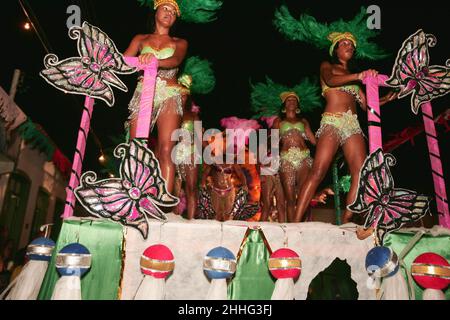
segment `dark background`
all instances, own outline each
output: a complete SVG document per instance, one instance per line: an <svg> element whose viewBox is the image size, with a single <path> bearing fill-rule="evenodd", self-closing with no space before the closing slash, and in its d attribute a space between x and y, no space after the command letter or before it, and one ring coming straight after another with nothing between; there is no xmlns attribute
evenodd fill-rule
<svg viewBox="0 0 450 320"><path fill-rule="evenodd" d="M377 69L381 73L389 75L398 49L406 38L420 28L435 35L438 41L437 46L431 49L431 64L445 64L446 59L450 58L448 42L448 9L442 1L426 1L420 5L407 1L318 1L225 0L216 22L202 25L186 24L178 20L174 35L189 40L189 55L198 55L212 62L217 80L216 89L209 96L194 97L201 108L205 128L219 127L219 119L229 116L251 117L249 98L250 92L249 83L263 81L266 74L277 82L292 86L298 83L304 76L318 75L320 64L328 55L307 44L287 41L274 29L272 21L275 8L285 3L296 18L303 12L311 14L321 22L329 22L342 18L348 21L357 14L361 5L380 5L382 29L375 41L393 56L381 61L359 63L362 70L368 67ZM14 68L25 71L24 83L16 98L16 102L33 121L42 125L60 149L72 160L84 97L65 95L46 83L38 74L43 67L43 59L46 53L35 33L21 28L26 19L17 1L7 0L2 3L0 22L2 55L0 71L0 86L9 91ZM74 4L81 7L82 18L106 32L115 42L120 51L124 51L135 34L148 32L148 8L139 6L136 0L119 1L89 0L29 0L24 2L31 13L33 21L40 31L49 50L61 59L77 55L76 42L68 38L66 24L68 6ZM123 134L123 124L128 114L127 106L135 86L136 76L121 76L129 89L128 94L115 89L116 104L111 108L102 102L97 102L91 125L99 141L90 136L83 170L99 170L98 158L101 148L111 147L110 136ZM415 140L415 146L408 143L393 151L399 163L392 170L396 180L396 186L413 189L433 196L433 184L425 137L422 133ZM422 117L413 115L409 107L410 97L391 103L382 108L383 136L386 140L393 134L422 122ZM448 133L438 127L443 166L447 179L449 170L449 152ZM447 109L450 95L433 101L435 117ZM314 130L318 129L322 109L306 115ZM360 111L361 126L367 128L366 116Z"/></svg>

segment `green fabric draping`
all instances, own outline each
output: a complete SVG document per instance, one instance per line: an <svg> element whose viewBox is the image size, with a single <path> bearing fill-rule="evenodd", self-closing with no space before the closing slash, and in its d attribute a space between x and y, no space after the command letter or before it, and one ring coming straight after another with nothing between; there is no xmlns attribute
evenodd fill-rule
<svg viewBox="0 0 450 320"><path fill-rule="evenodd" d="M122 264L123 227L121 225L105 220L79 219L73 220L65 220L60 233L53 256L44 280L38 299L41 300L47 300L51 299L54 287L57 281L60 277L55 267L56 254L64 247L69 244L78 242L88 248L92 255L92 262L90 271L81 279L82 297L83 300L117 300L120 283Z"/></svg>
<svg viewBox="0 0 450 320"><path fill-rule="evenodd" d="M412 262L420 255L427 252L432 252L440 255L450 261L450 235L433 236L426 233L404 258L405 265L410 270ZM395 232L386 236L384 243L384 245L391 248L399 255L414 235L413 233L405 233ZM413 280L416 300L422 300L424 289L419 286ZM450 289L445 290L446 300L450 300ZM406 280L407 279L405 271L401 269Z"/></svg>
<svg viewBox="0 0 450 320"><path fill-rule="evenodd" d="M275 282L270 273L268 267L268 263L271 253L270 247L266 246L266 242L263 234L261 230L249 230L244 238L241 248L241 253L237 263L236 274L228 288L228 298L231 300L270 300L275 286Z"/></svg>
<svg viewBox="0 0 450 320"><path fill-rule="evenodd" d="M35 124L32 120L28 118L26 122L21 125L18 130L21 136L29 146L33 149L37 149L42 152L47 156L47 160L51 161L56 148L50 139L39 125Z"/></svg>

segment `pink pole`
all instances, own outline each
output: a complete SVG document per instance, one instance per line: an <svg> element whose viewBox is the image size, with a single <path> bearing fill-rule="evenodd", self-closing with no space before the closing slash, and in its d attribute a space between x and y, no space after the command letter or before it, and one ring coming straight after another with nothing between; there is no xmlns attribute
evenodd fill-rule
<svg viewBox="0 0 450 320"><path fill-rule="evenodd" d="M75 188L79 186L82 168L82 163L84 158L87 139L89 133L90 127L90 123L92 116L94 103L94 99L86 96L85 100L80 127L79 129L76 149L70 178L69 185L66 189L66 200L64 212L62 217L65 219L73 216L73 212L75 207L76 200L74 192Z"/></svg>
<svg viewBox="0 0 450 320"><path fill-rule="evenodd" d="M155 90L158 65L158 61L156 58L152 58L150 63L148 65L144 65L140 64L137 57L124 57L127 64L140 70L144 70L144 77L138 117L137 124L136 134L136 138L140 138L149 139L152 110Z"/></svg>
<svg viewBox="0 0 450 320"><path fill-rule="evenodd" d="M425 132L426 134L432 171L438 212L440 225L450 229L450 216L448 208L448 202L443 171L442 165L440 157L440 153L435 125L433 115L431 103L427 102L422 105L422 109Z"/></svg>
<svg viewBox="0 0 450 320"><path fill-rule="evenodd" d="M389 77L385 75L379 75L376 77L368 76L362 81L366 86L367 107L368 115L369 146L369 153L372 153L378 149L383 147L382 141L381 120L381 115L379 99L379 86L386 86L385 82Z"/></svg>

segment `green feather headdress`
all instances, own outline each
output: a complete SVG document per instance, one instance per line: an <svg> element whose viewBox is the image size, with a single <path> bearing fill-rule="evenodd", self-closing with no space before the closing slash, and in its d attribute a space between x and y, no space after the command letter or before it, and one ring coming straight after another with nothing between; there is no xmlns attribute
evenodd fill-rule
<svg viewBox="0 0 450 320"><path fill-rule="evenodd" d="M215 85L215 78L214 73L212 69L211 63L206 59L202 59L196 56L192 56L186 60L182 73L178 80L180 84L184 85L186 87L190 90L191 94L208 94L214 89Z"/></svg>
<svg viewBox="0 0 450 320"><path fill-rule="evenodd" d="M198 23L205 23L210 22L216 20L216 13L221 7L223 3L219 0L177 0L181 13L180 19L187 22ZM153 9L154 5L154 0L137 0L142 5L148 6Z"/></svg>
<svg viewBox="0 0 450 320"><path fill-rule="evenodd" d="M352 34L356 40L357 44L356 49L356 57L375 60L384 58L388 56L385 52L374 43L368 41L379 33L367 27L367 15L365 7L361 7L359 14L356 17L349 21L338 20L329 24L325 23L320 23L313 17L303 13L298 20L293 17L286 6L281 6L275 13L274 25L280 33L290 40L303 41L314 45L320 49L329 49L332 43L327 37L334 32L344 33L348 32Z"/></svg>
<svg viewBox="0 0 450 320"><path fill-rule="evenodd" d="M295 92L300 98L300 107L303 112L309 112L316 108L321 106L320 88L313 80L306 78L299 84L292 88L273 82L270 78L266 77L266 83L258 83L254 85L251 85L252 92L251 93L251 110L256 113L256 117L260 117L264 116L267 117L279 115L282 104L280 97L281 92L291 91Z"/></svg>

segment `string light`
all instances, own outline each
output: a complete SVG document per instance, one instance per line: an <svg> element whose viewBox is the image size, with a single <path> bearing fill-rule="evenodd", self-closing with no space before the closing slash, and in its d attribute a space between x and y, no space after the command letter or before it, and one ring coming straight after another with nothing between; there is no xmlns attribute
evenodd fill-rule
<svg viewBox="0 0 450 320"><path fill-rule="evenodd" d="M100 163L104 163L106 160L106 158L103 153L102 153L98 159Z"/></svg>
<svg viewBox="0 0 450 320"><path fill-rule="evenodd" d="M29 22L25 22L27 23L24 23L23 28L28 31L29 30L31 29L31 26Z"/></svg>
<svg viewBox="0 0 450 320"><path fill-rule="evenodd" d="M44 48L48 55L50 52L43 39L41 35L38 31L33 23L27 10L22 2L22 0L18 0L19 3L28 21L24 26L25 29L27 30L31 30L32 27ZM28 24L30 29L26 29L26 24Z"/></svg>

